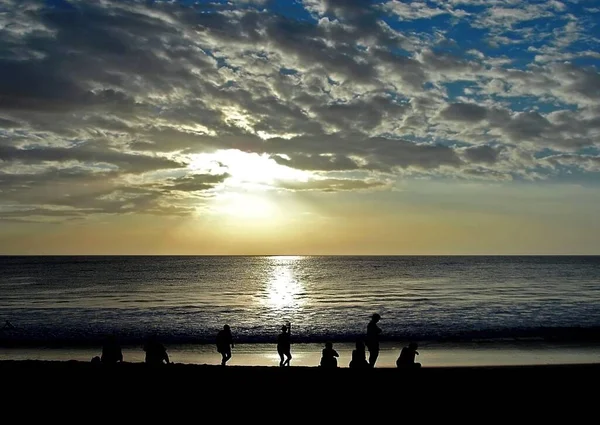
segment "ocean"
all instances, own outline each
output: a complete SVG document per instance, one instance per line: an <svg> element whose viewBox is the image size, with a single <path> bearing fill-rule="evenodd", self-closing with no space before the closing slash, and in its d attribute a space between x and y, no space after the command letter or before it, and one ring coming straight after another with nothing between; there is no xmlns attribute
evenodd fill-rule
<svg viewBox="0 0 600 425"><path fill-rule="evenodd" d="M156 334L182 362L202 362L220 359L214 349L215 335L226 324L230 324L238 349L237 361L279 361L273 347L281 326L288 321L292 323L292 335L297 358L318 363L318 354L325 341L332 341L346 353L357 339L363 338L372 313L380 313L383 345L382 364L390 365L404 343L418 340L424 360L428 356L436 364L459 363L485 357L480 363L498 363L503 355L507 362L540 362L565 361L564 353L571 353L574 362L600 361L600 256L161 256L0 256L0 326L8 320L12 326L0 330L0 358L89 358L107 334L115 333L132 359L142 361L143 354L138 348L150 334ZM552 353L547 360L542 353Z"/></svg>

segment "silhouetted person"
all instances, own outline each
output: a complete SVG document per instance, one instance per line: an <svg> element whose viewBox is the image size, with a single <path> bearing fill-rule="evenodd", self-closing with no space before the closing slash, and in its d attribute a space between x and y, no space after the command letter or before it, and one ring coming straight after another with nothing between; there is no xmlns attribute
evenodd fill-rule
<svg viewBox="0 0 600 425"><path fill-rule="evenodd" d="M231 350L234 346L233 340L231 332L229 325L224 325L223 329L218 332L216 340L217 350L222 356L221 366L225 366L228 360L232 357Z"/></svg>
<svg viewBox="0 0 600 425"><path fill-rule="evenodd" d="M146 353L145 358L145 362L150 365L162 365L164 361L164 363L169 364L170 362L165 346L160 342L158 340L156 335L152 335L148 340L144 346L144 350Z"/></svg>
<svg viewBox="0 0 600 425"><path fill-rule="evenodd" d="M366 351L364 342L360 340L356 342L356 348L352 352L352 356L349 365L350 368L359 368L363 369L370 368L370 366L366 359Z"/></svg>
<svg viewBox="0 0 600 425"><path fill-rule="evenodd" d="M115 364L123 361L123 356L121 348L117 340L115 335L109 335L106 339L103 345L102 349L101 362L104 364Z"/></svg>
<svg viewBox="0 0 600 425"><path fill-rule="evenodd" d="M337 351L333 348L333 344L330 342L326 342L325 348L322 351L322 357L320 362L320 366L324 368L337 368L338 364L337 363L337 358L339 355Z"/></svg>
<svg viewBox="0 0 600 425"><path fill-rule="evenodd" d="M278 335L277 344L277 350L280 357L280 366L289 366L292 358L291 351L291 325L289 321L286 325L282 326L281 330L282 332Z"/></svg>
<svg viewBox="0 0 600 425"><path fill-rule="evenodd" d="M417 352L418 344L412 341L410 344L402 349L399 357L396 362L397 367L402 368L418 368L422 367L420 363L415 363L415 356L420 354Z"/></svg>
<svg viewBox="0 0 600 425"><path fill-rule="evenodd" d="M379 314L375 313L372 317L367 327L367 331L366 344L369 351L369 363L371 367L375 367L376 362L379 354L379 336L382 331L377 325L377 324L381 318Z"/></svg>

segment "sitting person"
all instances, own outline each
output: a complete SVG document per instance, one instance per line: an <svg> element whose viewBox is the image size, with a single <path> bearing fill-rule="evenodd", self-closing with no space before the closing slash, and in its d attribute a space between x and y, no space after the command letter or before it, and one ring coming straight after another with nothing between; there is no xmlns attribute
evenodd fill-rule
<svg viewBox="0 0 600 425"><path fill-rule="evenodd" d="M420 363L415 363L415 356L420 354L417 352L418 344L412 341L410 344L402 349L399 357L396 362L397 368L418 368L422 367Z"/></svg>
<svg viewBox="0 0 600 425"><path fill-rule="evenodd" d="M158 341L156 335L152 335L148 340L144 346L144 351L146 352L145 359L146 364L155 365L170 364L169 356L164 345Z"/></svg>
<svg viewBox="0 0 600 425"><path fill-rule="evenodd" d="M320 366L324 368L337 368L338 364L337 363L337 358L339 355L337 351L333 347L332 342L326 342L325 348L322 351L322 357L320 362Z"/></svg>
<svg viewBox="0 0 600 425"><path fill-rule="evenodd" d="M366 350L365 345L363 341L356 341L356 348L352 352L352 357L348 367L353 368L362 368L366 369L371 367L370 366L366 358Z"/></svg>
<svg viewBox="0 0 600 425"><path fill-rule="evenodd" d="M123 356L121 348L117 341L115 335L109 335L106 339L104 343L102 348L101 361L104 364L115 364L123 361Z"/></svg>

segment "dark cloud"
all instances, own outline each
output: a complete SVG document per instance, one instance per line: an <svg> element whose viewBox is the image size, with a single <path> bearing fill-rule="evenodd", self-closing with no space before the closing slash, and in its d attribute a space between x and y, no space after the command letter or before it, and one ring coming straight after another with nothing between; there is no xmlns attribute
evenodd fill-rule
<svg viewBox="0 0 600 425"><path fill-rule="evenodd" d="M293 168L304 170L319 171L339 171L356 170L360 168L358 164L350 158L343 156L315 155L296 155L289 159L284 158L278 155L274 155L273 158L277 163Z"/></svg>
<svg viewBox="0 0 600 425"><path fill-rule="evenodd" d="M11 209L0 209L0 218L21 217L45 216L71 218L82 218L90 214L118 214L141 213L167 215L165 211L174 212L178 211L177 215L189 214L193 209L184 205L179 205L175 199L168 200L160 188L146 187L136 187L125 185L118 172L93 172L80 168L71 169L52 169L42 173L16 174L0 173L0 192L3 196L3 201L8 205L12 205Z"/></svg>
<svg viewBox="0 0 600 425"><path fill-rule="evenodd" d="M162 186L171 190L188 192L203 191L214 188L216 184L221 183L231 175L226 174L214 175L206 174L197 174L173 179L162 185Z"/></svg>
<svg viewBox="0 0 600 425"><path fill-rule="evenodd" d="M0 145L0 160L7 161L16 161L28 164L33 164L43 162L57 162L76 161L91 164L101 164L114 165L124 172L141 173L155 170L180 168L183 164L164 158L135 154L131 154L122 152L100 146L91 146L85 145L68 148L52 147L36 147L23 149L10 146L6 146Z"/></svg>
<svg viewBox="0 0 600 425"><path fill-rule="evenodd" d="M511 140L516 142L521 141L534 140L540 137L552 127L548 120L538 112L524 112L515 114L505 127L501 129Z"/></svg>
<svg viewBox="0 0 600 425"><path fill-rule="evenodd" d="M354 136L343 137L335 136L324 136L319 138L305 137L300 137L289 139L271 139L264 143L265 152L272 154L284 154L294 158L298 155L308 154L311 158L321 155L337 155L360 158L367 164L360 168L388 171L398 168L407 168L411 167L423 169L435 169L442 166L458 167L462 162L456 152L451 148L443 145L423 144L418 144L399 139L383 138L384 137L365 138Z"/></svg>
<svg viewBox="0 0 600 425"><path fill-rule="evenodd" d="M477 122L486 118L487 112L486 108L480 106L475 104L459 103L454 103L447 106L441 113L442 117L448 120L457 121Z"/></svg>
<svg viewBox="0 0 600 425"><path fill-rule="evenodd" d="M331 104L313 108L313 112L317 113L320 118L324 121L335 126L341 130L362 131L369 131L380 125L384 119L395 120L401 119L408 106L398 104L386 97L378 96L370 99L362 99L351 103L339 104Z"/></svg>
<svg viewBox="0 0 600 425"><path fill-rule="evenodd" d="M477 146L466 148L464 151L465 156L469 162L478 163L493 164L498 161L499 154L502 149L497 149L490 146L485 145L483 146Z"/></svg>

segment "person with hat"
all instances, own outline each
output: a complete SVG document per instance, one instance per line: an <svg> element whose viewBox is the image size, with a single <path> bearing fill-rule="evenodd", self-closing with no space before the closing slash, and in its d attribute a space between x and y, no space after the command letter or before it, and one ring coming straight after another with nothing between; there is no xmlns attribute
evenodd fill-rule
<svg viewBox="0 0 600 425"><path fill-rule="evenodd" d="M417 342L411 342L410 344L402 349L399 357L396 362L398 368L421 368L421 363L415 363L415 356L420 354L417 350L418 346Z"/></svg>
<svg viewBox="0 0 600 425"><path fill-rule="evenodd" d="M370 367L374 368L379 354L379 336L382 331L377 325L382 316L376 313L372 315L371 320L367 326L366 345L369 351L369 363Z"/></svg>

